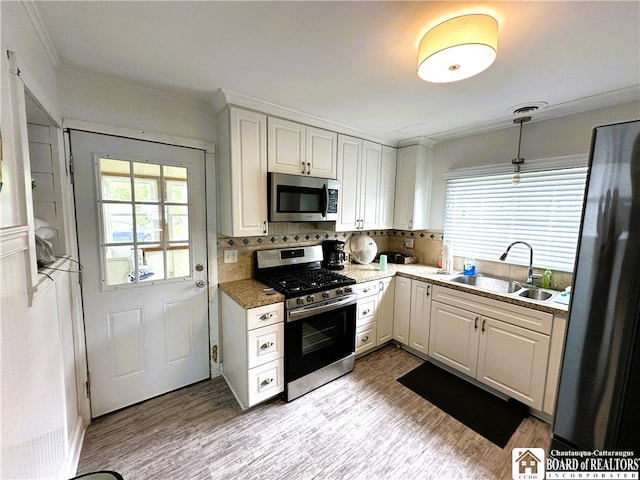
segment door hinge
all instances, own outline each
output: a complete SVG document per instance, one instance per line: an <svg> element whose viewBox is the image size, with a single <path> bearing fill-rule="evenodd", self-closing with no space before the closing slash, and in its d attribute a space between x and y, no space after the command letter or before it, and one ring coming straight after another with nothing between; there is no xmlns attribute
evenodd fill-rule
<svg viewBox="0 0 640 480"><path fill-rule="evenodd" d="M85 383L86 398L90 398L90 375L91 374L87 373L87 379Z"/></svg>

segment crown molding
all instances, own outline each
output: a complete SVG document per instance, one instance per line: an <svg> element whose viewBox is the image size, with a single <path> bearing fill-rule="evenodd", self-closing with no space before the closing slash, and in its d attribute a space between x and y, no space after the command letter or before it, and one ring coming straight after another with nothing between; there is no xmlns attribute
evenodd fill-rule
<svg viewBox="0 0 640 480"><path fill-rule="evenodd" d="M52 41L35 4L32 0L22 0L22 4L48 56L54 68L58 68L61 63L58 55Z"/></svg>
<svg viewBox="0 0 640 480"><path fill-rule="evenodd" d="M336 122L320 117L262 100L253 97L229 90L220 88L212 96L211 104L215 114L222 110L226 105L233 105L253 110L270 115L275 116L282 117L289 120L355 137L393 147L397 147L397 138L380 135Z"/></svg>
<svg viewBox="0 0 640 480"><path fill-rule="evenodd" d="M558 118L625 103L640 101L640 84L627 87L550 106L531 113L533 122ZM502 129L513 126L514 114L505 115L501 118L491 121L436 133L429 135L429 139L435 143L442 141L449 140ZM399 146L420 136L412 139L398 141Z"/></svg>
<svg viewBox="0 0 640 480"><path fill-rule="evenodd" d="M208 108L207 102L173 93L160 89L144 85L90 70L88 70L75 66L66 64L61 67L61 71L71 72L71 74L106 82L116 86L126 88L147 94L156 96L186 104L188 105Z"/></svg>

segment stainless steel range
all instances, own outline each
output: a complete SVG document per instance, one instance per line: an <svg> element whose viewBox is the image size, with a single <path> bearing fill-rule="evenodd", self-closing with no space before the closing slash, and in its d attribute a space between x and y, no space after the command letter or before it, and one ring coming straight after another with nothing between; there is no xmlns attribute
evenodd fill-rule
<svg viewBox="0 0 640 480"><path fill-rule="evenodd" d="M332 380L353 370L355 359L355 332L357 296L353 287L355 280L322 268L323 252L321 245L258 251L255 278L285 295L285 395L288 402Z"/></svg>

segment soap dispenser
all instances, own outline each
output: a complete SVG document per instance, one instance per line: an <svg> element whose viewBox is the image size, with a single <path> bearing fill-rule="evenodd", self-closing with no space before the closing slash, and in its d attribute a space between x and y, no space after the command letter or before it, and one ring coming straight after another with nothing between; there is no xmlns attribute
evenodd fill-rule
<svg viewBox="0 0 640 480"><path fill-rule="evenodd" d="M464 262L463 267L463 274L466 275L475 275L476 264L474 259L470 257L467 257Z"/></svg>

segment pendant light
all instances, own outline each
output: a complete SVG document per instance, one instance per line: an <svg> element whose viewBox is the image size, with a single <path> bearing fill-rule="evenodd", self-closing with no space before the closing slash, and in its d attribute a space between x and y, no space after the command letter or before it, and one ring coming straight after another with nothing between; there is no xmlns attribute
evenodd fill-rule
<svg viewBox="0 0 640 480"><path fill-rule="evenodd" d="M523 124L531 120L531 116L524 116L513 120L514 123L518 123L520 124L518 144L517 155L511 162L514 166L514 172L512 182L514 185L518 185L520 183L521 175L520 171L521 169L521 165L525 163L525 159L520 156Z"/></svg>
<svg viewBox="0 0 640 480"><path fill-rule="evenodd" d="M498 23L496 19L486 14L472 14L453 18L437 25L426 33L419 44L417 73L419 77L426 81L438 83L452 82L464 79L480 73L491 65L496 58L498 29Z"/></svg>

